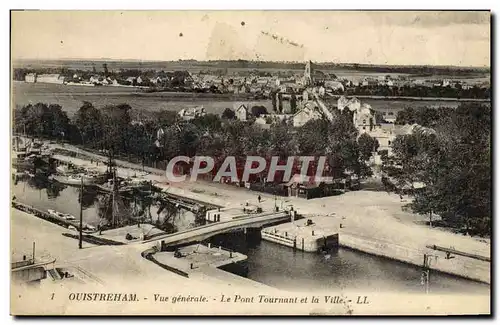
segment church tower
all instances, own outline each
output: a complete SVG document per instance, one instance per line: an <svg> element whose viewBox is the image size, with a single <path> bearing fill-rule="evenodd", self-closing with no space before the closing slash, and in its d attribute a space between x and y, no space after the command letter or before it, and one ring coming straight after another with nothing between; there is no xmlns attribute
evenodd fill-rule
<svg viewBox="0 0 500 325"><path fill-rule="evenodd" d="M305 85L307 85L308 86L313 84L312 75L312 62L309 60L306 64L304 73L304 77Z"/></svg>

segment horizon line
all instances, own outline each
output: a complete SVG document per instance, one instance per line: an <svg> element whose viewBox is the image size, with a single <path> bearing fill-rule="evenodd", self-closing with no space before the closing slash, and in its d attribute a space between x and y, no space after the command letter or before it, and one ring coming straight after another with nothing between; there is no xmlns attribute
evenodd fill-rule
<svg viewBox="0 0 500 325"><path fill-rule="evenodd" d="M189 61L202 62L215 62L219 61L234 62L242 61L259 63L258 62L291 64L304 63L310 61L316 64L352 65L370 66L389 67L425 67L448 68L458 68L481 69L491 69L491 65L476 66L464 65L454 65L450 64L446 65L420 64L400 64L378 63L341 62L327 61L316 61L312 60L296 61L259 60L249 59L212 59L208 60L190 59L172 59L168 60L154 59L137 59L129 58L125 59L111 58L79 58L76 57L72 58L11 58L11 62L18 61L70 61L74 60L85 61L108 61L131 62L166 62L164 63L173 62Z"/></svg>

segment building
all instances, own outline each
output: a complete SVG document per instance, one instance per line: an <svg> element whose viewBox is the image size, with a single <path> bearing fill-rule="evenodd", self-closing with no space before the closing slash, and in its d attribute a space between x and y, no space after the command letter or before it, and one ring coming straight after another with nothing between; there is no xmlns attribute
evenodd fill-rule
<svg viewBox="0 0 500 325"><path fill-rule="evenodd" d="M304 85L308 86L313 84L312 73L312 62L310 61L309 60L306 64L304 72Z"/></svg>
<svg viewBox="0 0 500 325"><path fill-rule="evenodd" d="M40 83L44 83L63 84L64 82L64 77L59 74L40 74L42 75L37 75L35 83L36 82Z"/></svg>
<svg viewBox="0 0 500 325"><path fill-rule="evenodd" d="M320 97L324 97L326 92L326 89L322 86L321 85L318 89L318 92L317 92L319 96Z"/></svg>
<svg viewBox="0 0 500 325"><path fill-rule="evenodd" d="M153 77L149 79L152 84L159 84L163 81L162 80L158 75L157 77Z"/></svg>
<svg viewBox="0 0 500 325"><path fill-rule="evenodd" d="M250 87L245 84L242 84L238 86L234 86L233 92L236 94L240 94L249 93L251 91Z"/></svg>
<svg viewBox="0 0 500 325"><path fill-rule="evenodd" d="M264 125L268 124L267 121L267 119L262 115L255 119L255 120L254 124L257 125Z"/></svg>
<svg viewBox="0 0 500 325"><path fill-rule="evenodd" d="M249 115L248 109L247 108L245 104L238 104L237 108L235 110L234 109L236 118L241 121L245 121L248 119Z"/></svg>
<svg viewBox="0 0 500 325"><path fill-rule="evenodd" d="M37 81L37 77L36 73L29 73L25 75L25 82L30 83L35 83Z"/></svg>
<svg viewBox="0 0 500 325"><path fill-rule="evenodd" d="M350 188L350 179L343 179L324 181L317 181L314 176L312 178L311 176L294 174L288 182L283 184L283 186L286 190L287 196L292 197L298 197L306 199L309 199L334 195L339 194Z"/></svg>
<svg viewBox="0 0 500 325"><path fill-rule="evenodd" d="M447 79L445 79L442 81L442 85L440 86L445 87L447 87L452 85L452 84L451 80Z"/></svg>
<svg viewBox="0 0 500 325"><path fill-rule="evenodd" d="M129 77L125 80L132 85L133 85L137 82L137 78L135 77Z"/></svg>
<svg viewBox="0 0 500 325"><path fill-rule="evenodd" d="M362 104L359 110L355 110L353 116L353 121L355 126L360 134L370 132L374 129L376 124L375 117L373 113L370 105L366 104Z"/></svg>
<svg viewBox="0 0 500 325"><path fill-rule="evenodd" d="M390 123L385 123L377 126L371 131L366 133L377 140L379 144L378 152L386 150L389 156L392 155L392 146L397 136L409 135L418 133L422 135L427 136L435 134L435 130L416 124L397 125ZM375 154L373 158L373 162L378 165L382 163L380 154Z"/></svg>
<svg viewBox="0 0 500 325"><path fill-rule="evenodd" d="M302 109L301 109L296 113L294 114L293 119L293 126L296 127L300 127L307 123L308 121L322 118L322 114L320 113L318 108L314 102L310 101L304 104Z"/></svg>
<svg viewBox="0 0 500 325"><path fill-rule="evenodd" d="M274 123L279 123L288 122L291 117L291 115L287 114L261 114L259 118L257 118L255 124L261 124L263 120L265 125L266 124L270 124L267 122Z"/></svg>
<svg viewBox="0 0 500 325"><path fill-rule="evenodd" d="M391 109L388 109L384 110L376 110L380 113L381 113L383 118L386 122L393 123L396 121L397 117L398 111L396 111Z"/></svg>
<svg viewBox="0 0 500 325"><path fill-rule="evenodd" d="M205 107L201 106L199 107L194 107L182 109L182 110L178 112L178 115L184 120L189 120L206 115Z"/></svg>
<svg viewBox="0 0 500 325"><path fill-rule="evenodd" d="M325 82L324 87L325 87L327 92L330 91L339 91L343 92L345 90L344 86L341 82L333 80L329 80Z"/></svg>
<svg viewBox="0 0 500 325"><path fill-rule="evenodd" d="M360 110L361 108L361 102L355 97L354 97L349 100L344 96L342 96L338 99L337 104L337 108L341 111L343 111L346 107L351 112Z"/></svg>
<svg viewBox="0 0 500 325"><path fill-rule="evenodd" d="M392 145L396 137L395 129L394 128L394 124L385 124L387 125L382 125L375 128L371 131L366 133L377 140L379 144L377 151L379 151L372 156L373 161L371 161L377 165L381 165L382 163L381 155L377 153L386 150L388 155L392 155Z"/></svg>

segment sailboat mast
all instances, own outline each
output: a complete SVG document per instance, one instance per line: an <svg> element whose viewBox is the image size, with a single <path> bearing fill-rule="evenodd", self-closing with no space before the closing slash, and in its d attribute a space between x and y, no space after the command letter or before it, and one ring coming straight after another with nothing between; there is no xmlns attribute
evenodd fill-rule
<svg viewBox="0 0 500 325"><path fill-rule="evenodd" d="M82 174L81 179L80 198L80 207L79 224L80 222L79 231L79 249L82 249L82 240L83 218L83 208L82 204L83 198L83 192L84 186L83 177L84 177Z"/></svg>
<svg viewBox="0 0 500 325"><path fill-rule="evenodd" d="M116 170L117 169L113 168L113 181L112 200L112 222L113 228L115 225L115 196L117 187L116 184Z"/></svg>

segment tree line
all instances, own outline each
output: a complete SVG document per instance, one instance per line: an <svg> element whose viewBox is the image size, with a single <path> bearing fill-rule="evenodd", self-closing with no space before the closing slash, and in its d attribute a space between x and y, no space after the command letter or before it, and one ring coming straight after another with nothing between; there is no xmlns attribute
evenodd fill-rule
<svg viewBox="0 0 500 325"><path fill-rule="evenodd" d="M414 85L410 86L387 86L383 85L347 87L345 92L336 91L339 93L343 93L348 96L362 95L375 96L389 96L396 97L400 96L407 97L417 97L440 98L460 98L483 99L491 99L491 88L485 87L474 86L470 88L463 88L460 84L456 84L454 87L448 86L445 87L437 86L430 87L426 86L418 86Z"/></svg>
<svg viewBox="0 0 500 325"><path fill-rule="evenodd" d="M470 234L489 235L491 230L491 109L490 105L470 104L462 104L457 108L427 108L420 110L408 108L398 113L397 122L403 124L419 124L432 130L421 129L410 134L397 137L392 146L394 157L385 157L383 168L387 175L394 178L401 184L411 184L421 181L425 186L415 192L414 200L409 206L416 212L429 215L437 214L441 216L445 225L457 228Z"/></svg>
<svg viewBox="0 0 500 325"><path fill-rule="evenodd" d="M173 111L136 112L127 104L107 106L98 109L89 102L85 102L71 119L59 105L40 103L17 108L14 113L14 124L15 132L46 139L62 140L96 150L105 150L112 157L121 157L137 163L163 169L171 158L181 155L190 156L201 155L213 157L221 162L228 156L242 157L251 156L278 156L284 159L290 156L327 156L327 173L335 177L344 177L346 170L362 178L373 174L368 162L378 147L378 141L365 134L359 136L348 110L342 113L337 112L333 123L323 120L311 120L300 128L296 128L284 122L274 121L270 128L262 128L252 123L238 120L228 111L221 116L211 114L184 121ZM418 109L408 108L398 113L397 124L417 124L432 130L420 129L410 134L398 136L392 144L393 156L383 155L383 174L397 181L400 189L404 184L424 183L425 187L415 190L414 199L410 206L416 213L441 216L443 225L462 229L471 234L488 235L491 230L491 110L490 105L462 104L457 108L428 108ZM257 106L254 113L262 113Z"/></svg>
<svg viewBox="0 0 500 325"><path fill-rule="evenodd" d="M136 113L128 104L114 105L97 108L89 102L85 102L71 119L60 105L38 103L15 109L14 126L15 132L46 139L63 140L76 145L83 145L91 149L104 150L112 157L122 157L144 165L165 168L168 161L175 156L183 155L191 157L198 155L210 156L222 161L228 156L240 157L253 156L269 157L278 156L284 159L290 156L328 156L327 172L336 177L343 177L346 170L360 177L371 176L371 170L368 165L368 160L375 149L373 139L365 135L358 140L358 133L349 114L340 114L333 124L323 120L313 120L307 123L298 130L289 123L272 120L271 128L263 128L250 122L237 120L232 112L226 110L222 115L208 114L185 122L174 112L166 110ZM251 112L257 116L268 113L263 107L255 106Z"/></svg>

